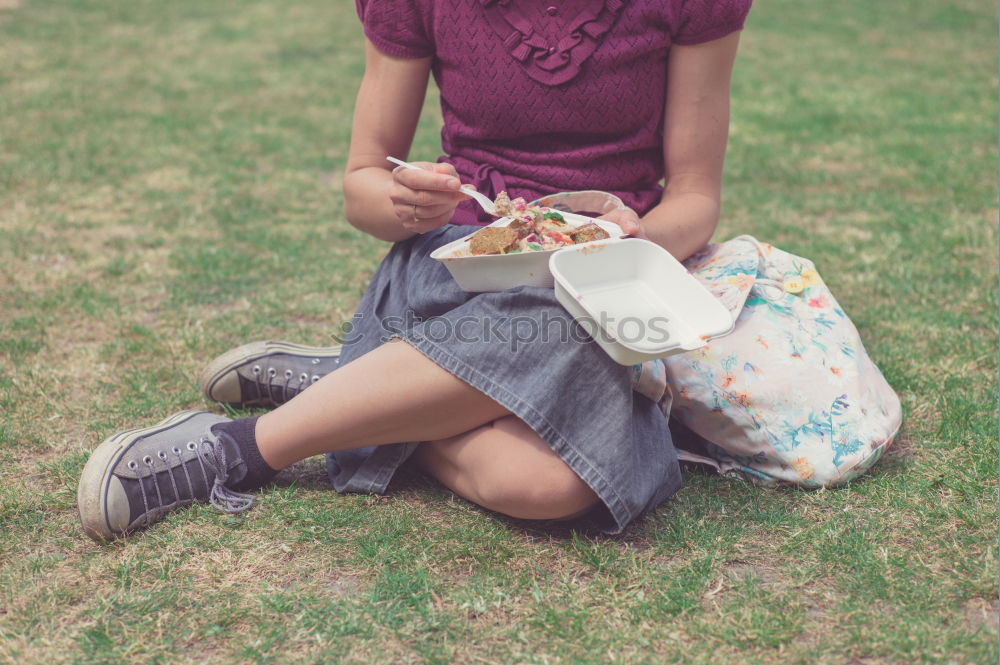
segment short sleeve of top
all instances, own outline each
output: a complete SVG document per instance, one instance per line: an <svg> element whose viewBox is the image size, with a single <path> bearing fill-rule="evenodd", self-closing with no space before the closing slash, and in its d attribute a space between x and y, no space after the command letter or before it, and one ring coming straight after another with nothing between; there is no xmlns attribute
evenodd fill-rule
<svg viewBox="0 0 1000 665"><path fill-rule="evenodd" d="M753 0L681 0L675 4L676 12L673 23L672 43L680 45L693 45L717 39L742 29Z"/></svg>
<svg viewBox="0 0 1000 665"><path fill-rule="evenodd" d="M434 54L433 42L430 36L428 8L423 8L421 0L355 0L357 12L363 26L364 34L379 50L396 57L411 58L429 57Z"/></svg>

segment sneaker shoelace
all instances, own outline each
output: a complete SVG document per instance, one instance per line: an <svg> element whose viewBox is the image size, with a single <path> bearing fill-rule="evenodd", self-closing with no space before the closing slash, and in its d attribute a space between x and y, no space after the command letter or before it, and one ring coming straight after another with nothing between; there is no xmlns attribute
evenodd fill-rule
<svg viewBox="0 0 1000 665"><path fill-rule="evenodd" d="M208 495L210 504L216 509L226 513L238 513L250 509L254 502L254 495L234 491L224 485L228 478L228 471L225 447L219 437L209 431L197 441L189 441L186 445L187 451L198 451L196 458L201 477L200 481ZM141 460L149 468L152 485L148 489L141 473L137 474L143 503L146 525L150 525L152 512L163 508L163 496L157 476L156 461L148 455ZM195 494L194 485L188 463L183 462L183 451L175 445L170 451L177 459L177 465L183 469L190 497L194 500ZM175 500L181 500L181 495L174 473L170 470L169 455L161 449L156 456L163 463L173 489ZM132 470L138 470L140 464L134 460L130 460L127 465ZM155 490L156 501L155 508L151 509L150 502L153 495L150 490ZM208 468L214 472L214 481L209 481Z"/></svg>
<svg viewBox="0 0 1000 665"><path fill-rule="evenodd" d="M254 365L251 369L259 398L267 398L273 400L272 387L276 386L281 388L282 402L286 402L322 378L314 373L311 377L307 372L301 372L298 377L298 382L296 386L291 385L294 375L293 369L286 369L283 374L285 381L275 381L278 373L274 367L268 367L266 371L259 365Z"/></svg>

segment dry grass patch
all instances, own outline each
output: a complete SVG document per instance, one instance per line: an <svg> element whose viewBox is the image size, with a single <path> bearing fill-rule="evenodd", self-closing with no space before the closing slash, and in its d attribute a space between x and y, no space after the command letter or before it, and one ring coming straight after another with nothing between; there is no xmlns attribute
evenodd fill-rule
<svg viewBox="0 0 1000 665"><path fill-rule="evenodd" d="M355 232L342 217L340 182L362 43L352 7L306 2L250 2L234 13L227 7L178 3L23 5L29 11L0 13L0 60L10 64L0 82L0 213L0 349L0 552L0 663L146 662L571 663L886 665L905 662L968 663L996 660L995 439L981 441L995 381L996 211L992 133L976 127L995 103L991 65L996 40L979 27L988 17L974 0L952 0L942 5L901 8L855 2L835 10L782 3L756 6L740 49L723 236L747 232L813 259L903 397L908 422L873 474L841 491L771 491L689 473L685 490L614 539L562 524L541 525L508 520L465 503L416 475L400 474L387 497L339 496L330 489L320 458L284 472L251 513L234 519L198 505L124 542L98 548L80 535L74 508L75 483L87 451L112 431L152 422L183 406L204 407L193 382L198 368L223 348L266 337L325 345L351 313L386 247ZM411 157L435 158L440 118L432 93ZM893 28L871 19L893 14ZM979 13L974 26L957 9Z"/></svg>
<svg viewBox="0 0 1000 665"><path fill-rule="evenodd" d="M964 606L966 621L973 631L982 630L990 634L997 634L1000 630L1000 615L998 615L998 601L994 598L989 599L983 598L973 598L966 602Z"/></svg>

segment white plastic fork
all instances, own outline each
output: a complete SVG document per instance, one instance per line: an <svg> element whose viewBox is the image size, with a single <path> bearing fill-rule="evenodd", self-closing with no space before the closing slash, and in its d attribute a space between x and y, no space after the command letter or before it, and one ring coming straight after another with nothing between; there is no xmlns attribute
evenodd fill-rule
<svg viewBox="0 0 1000 665"><path fill-rule="evenodd" d="M493 216L497 216L496 210L493 201L483 194L475 190L472 186L465 184L460 187L459 191L473 198L481 207L484 211ZM388 155L387 160L393 163L408 169L419 170L427 170L420 167L394 157Z"/></svg>

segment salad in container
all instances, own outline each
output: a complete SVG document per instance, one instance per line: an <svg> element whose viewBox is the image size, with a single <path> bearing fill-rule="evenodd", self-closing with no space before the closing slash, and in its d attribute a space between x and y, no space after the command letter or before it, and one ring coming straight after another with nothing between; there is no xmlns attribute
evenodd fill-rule
<svg viewBox="0 0 1000 665"><path fill-rule="evenodd" d="M622 236L622 229L615 223L540 205L529 204L519 198L512 200L502 191L494 203L500 219L466 236L432 251L431 257L445 264L461 289L470 292L500 291L522 285L546 287L554 286L554 280L548 268L548 258L554 252L567 247L575 247Z"/></svg>

